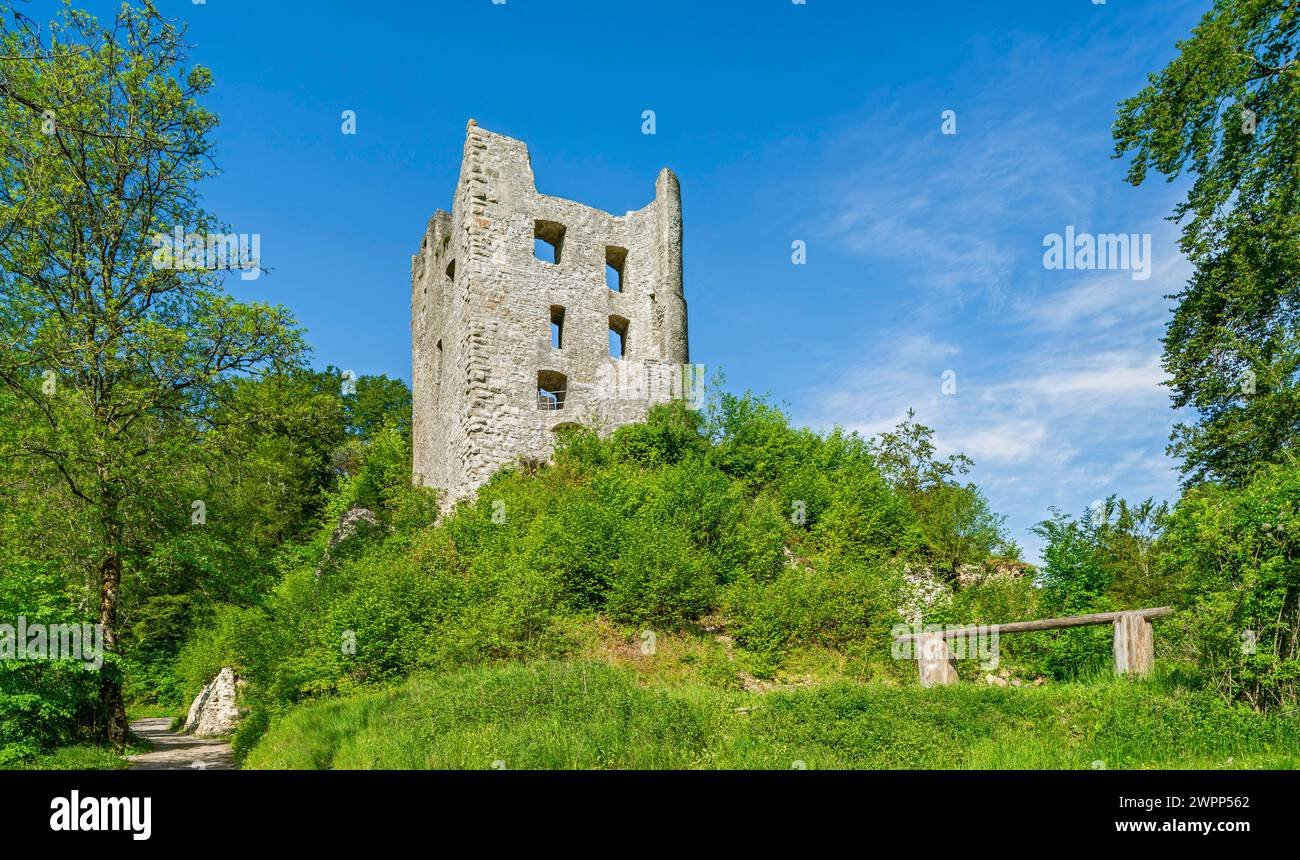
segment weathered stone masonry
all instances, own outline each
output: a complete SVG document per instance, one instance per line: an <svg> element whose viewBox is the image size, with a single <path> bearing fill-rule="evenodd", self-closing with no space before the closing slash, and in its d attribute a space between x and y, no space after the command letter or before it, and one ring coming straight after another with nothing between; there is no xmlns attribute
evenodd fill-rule
<svg viewBox="0 0 1300 860"><path fill-rule="evenodd" d="M556 427L576 421L606 433L623 424L642 420L651 405L669 399L670 392L652 381L665 378L689 362L682 274L682 217L678 178L666 167L658 176L654 201L642 209L618 217L572 201L538 194L526 144L479 128L471 119L451 214L438 209L412 262L412 310L415 484L443 489L443 508L469 495L501 466L522 456L549 457ZM534 254L535 238L554 245L556 263L544 262ZM623 357L611 358L610 331L623 335ZM560 324L560 348L552 345L552 323ZM607 284L607 264L622 275Z"/></svg>

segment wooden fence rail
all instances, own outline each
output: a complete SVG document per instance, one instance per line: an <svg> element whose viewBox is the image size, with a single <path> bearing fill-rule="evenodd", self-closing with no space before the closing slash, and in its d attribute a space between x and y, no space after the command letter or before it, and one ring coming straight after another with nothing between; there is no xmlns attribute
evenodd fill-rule
<svg viewBox="0 0 1300 860"><path fill-rule="evenodd" d="M1114 624L1113 650L1115 674L1141 676L1150 672L1154 662L1153 620L1170 615L1174 611L1170 606L1137 610L1113 612L994 625L977 625L927 632L901 634L894 637L896 643L916 642L919 647L917 657L922 687L957 683L958 679L955 658L946 640L1069 628L1078 626Z"/></svg>

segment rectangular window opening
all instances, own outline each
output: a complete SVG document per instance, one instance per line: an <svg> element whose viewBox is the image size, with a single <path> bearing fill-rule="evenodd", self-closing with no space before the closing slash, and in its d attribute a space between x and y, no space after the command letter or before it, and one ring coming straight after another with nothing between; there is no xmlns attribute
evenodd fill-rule
<svg viewBox="0 0 1300 860"><path fill-rule="evenodd" d="M543 220L535 220L535 232L534 253L536 258L544 262L558 265L561 261L566 228L560 223Z"/></svg>
<svg viewBox="0 0 1300 860"><path fill-rule="evenodd" d="M558 411L563 409L566 394L567 382L565 375L555 371L539 371L538 376L538 408L547 411Z"/></svg>
<svg viewBox="0 0 1300 860"><path fill-rule="evenodd" d="M624 318L612 315L609 319L609 354L611 358L620 359L626 357L627 338L629 327L629 321Z"/></svg>
<svg viewBox="0 0 1300 860"><path fill-rule="evenodd" d="M565 312L563 307L559 306L551 306L550 311L551 335L551 346L555 349L563 349L564 322Z"/></svg>
<svg viewBox="0 0 1300 860"><path fill-rule="evenodd" d="M611 291L621 293L623 289L624 271L628 250L619 247L607 246L605 250L606 260L606 285Z"/></svg>

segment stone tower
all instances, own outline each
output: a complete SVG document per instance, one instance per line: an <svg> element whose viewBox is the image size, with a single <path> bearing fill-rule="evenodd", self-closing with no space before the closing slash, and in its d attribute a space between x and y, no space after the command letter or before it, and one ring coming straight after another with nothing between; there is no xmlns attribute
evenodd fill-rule
<svg viewBox="0 0 1300 860"><path fill-rule="evenodd" d="M470 121L451 213L437 210L412 261L413 445L415 484L442 489L444 509L477 489L501 466L522 457L549 457L557 427L578 422L603 433L644 418L651 405L677 397L698 396L700 370L688 366L687 323L682 274L682 221L679 182L668 168L659 172L653 203L621 217L537 192L526 144L485 130ZM544 260L534 247L548 250Z"/></svg>

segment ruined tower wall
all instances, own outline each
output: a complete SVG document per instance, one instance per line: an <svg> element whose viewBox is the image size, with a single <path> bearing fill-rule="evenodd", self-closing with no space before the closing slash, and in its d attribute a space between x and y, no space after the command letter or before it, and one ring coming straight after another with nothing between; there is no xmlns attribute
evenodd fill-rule
<svg viewBox="0 0 1300 860"><path fill-rule="evenodd" d="M556 426L576 421L607 433L619 425L643 419L650 406L669 398L661 388L629 393L626 381L653 371L683 365L689 360L682 278L682 227L680 189L676 177L666 168L659 174L653 203L620 217L537 191L526 145L521 142L469 125L452 213L436 213L412 266L412 306L415 482L446 491L446 505L468 495L501 466L522 456L550 456ZM539 407L539 373L562 375L566 383L561 409ZM543 262L534 256L534 238L558 239L558 263ZM610 322L627 332L622 360L609 357ZM610 256L622 265L622 292L606 286L605 265ZM551 347L552 308L564 309L562 347Z"/></svg>

